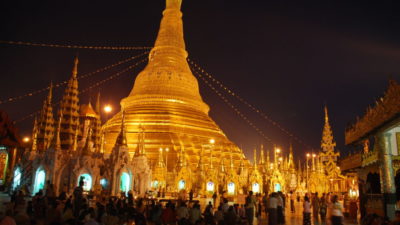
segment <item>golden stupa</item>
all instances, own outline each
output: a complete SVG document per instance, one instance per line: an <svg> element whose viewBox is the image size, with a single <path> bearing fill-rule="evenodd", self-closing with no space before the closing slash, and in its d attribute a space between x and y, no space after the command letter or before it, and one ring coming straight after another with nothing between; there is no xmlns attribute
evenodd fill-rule
<svg viewBox="0 0 400 225"><path fill-rule="evenodd" d="M137 76L132 90L129 95L121 101L121 111L103 125L105 140L104 152L109 155L115 143L117 136L121 129L122 111L125 111L125 124L129 153L133 156L139 146L139 134L144 131L144 145L145 153L152 165L156 165L160 153L159 148L168 148L168 171L172 171L182 159L179 155L184 154L185 165L189 166L193 171L198 166L200 155L204 156L201 161L206 167L212 163L214 168L220 168L222 157L227 159L223 161L226 167L232 164L234 168L239 168L240 161L245 158L243 152L227 138L223 132L209 116L209 106L203 101L199 91L198 81L193 75L186 60L188 55L184 44L182 14L180 10L182 0L166 0L166 8L163 12L163 16L155 45L150 52L147 66ZM215 144L210 144L211 139L215 139ZM212 160L209 159L212 154Z"/></svg>

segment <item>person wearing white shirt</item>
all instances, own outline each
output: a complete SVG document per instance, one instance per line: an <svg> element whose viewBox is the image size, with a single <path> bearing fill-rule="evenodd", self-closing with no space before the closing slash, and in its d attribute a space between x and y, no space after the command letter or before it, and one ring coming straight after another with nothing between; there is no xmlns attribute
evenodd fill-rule
<svg viewBox="0 0 400 225"><path fill-rule="evenodd" d="M308 196L307 195L304 197L303 210L303 225L311 225L311 204Z"/></svg>

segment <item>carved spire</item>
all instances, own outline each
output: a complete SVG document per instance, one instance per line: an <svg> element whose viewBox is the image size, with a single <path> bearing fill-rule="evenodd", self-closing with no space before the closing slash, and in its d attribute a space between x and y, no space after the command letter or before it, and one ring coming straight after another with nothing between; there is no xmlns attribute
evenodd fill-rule
<svg viewBox="0 0 400 225"><path fill-rule="evenodd" d="M96 101L95 110L96 112L99 116L100 118L101 114L101 109L100 96L100 92L98 92Z"/></svg>
<svg viewBox="0 0 400 225"><path fill-rule="evenodd" d="M245 170L244 166L243 157L240 162L239 169L239 174L242 175L244 174L244 168Z"/></svg>
<svg viewBox="0 0 400 225"><path fill-rule="evenodd" d="M260 153L260 157L259 164L263 166L264 166L265 163L264 158L264 148L262 144L261 146Z"/></svg>
<svg viewBox="0 0 400 225"><path fill-rule="evenodd" d="M38 149L42 151L50 147L51 141L53 137L54 133L54 121L52 103L52 92L53 86L51 81L47 98L44 101L41 113L40 118L37 125L37 141Z"/></svg>
<svg viewBox="0 0 400 225"><path fill-rule="evenodd" d="M85 155L89 155L91 152L90 145L90 141L92 134L92 130L93 129L89 128L88 134L86 138L85 144L82 150L82 154Z"/></svg>
<svg viewBox="0 0 400 225"><path fill-rule="evenodd" d="M257 170L257 151L255 147L254 150L254 169Z"/></svg>
<svg viewBox="0 0 400 225"><path fill-rule="evenodd" d="M75 131L79 129L79 102L78 93L79 95L78 86L77 76L78 70L77 71L78 61L77 56L74 61L74 66L72 71L72 75L68 82L67 86L64 92L60 106L60 109L63 113L61 121L61 145L62 149L68 150L74 147L74 141Z"/></svg>
<svg viewBox="0 0 400 225"><path fill-rule="evenodd" d="M161 147L158 155L158 159L157 166L159 168L165 168L165 166L164 157L163 152Z"/></svg>
<svg viewBox="0 0 400 225"><path fill-rule="evenodd" d="M72 76L73 78L77 78L78 70L78 66L79 60L77 54L74 59L74 66L72 72Z"/></svg>
<svg viewBox="0 0 400 225"><path fill-rule="evenodd" d="M100 153L104 153L104 149L105 135L104 131L102 131L101 134L100 144L100 148L99 149Z"/></svg>
<svg viewBox="0 0 400 225"><path fill-rule="evenodd" d="M288 165L288 169L294 169L294 165L293 152L293 148L291 143L290 142L289 152Z"/></svg>
<svg viewBox="0 0 400 225"><path fill-rule="evenodd" d="M126 133L125 126L125 112L123 109L122 114L122 119L120 132L116 140L116 141L115 145L119 146L123 146L127 147L128 146L127 143ZM139 154L141 154L143 153L139 151Z"/></svg>
<svg viewBox="0 0 400 225"><path fill-rule="evenodd" d="M199 157L199 161L197 167L198 170L200 171L204 171L203 155L203 146L201 149L201 153Z"/></svg>
<svg viewBox="0 0 400 225"><path fill-rule="evenodd" d="M56 150L61 150L60 132L61 128L61 123L62 111L59 112L60 116L58 120L56 131L53 138L52 145L51 147Z"/></svg>
<svg viewBox="0 0 400 225"><path fill-rule="evenodd" d="M35 116L33 129L32 136L32 146L31 150L34 151L38 150L37 149L37 144L38 128L38 122L36 117Z"/></svg>
<svg viewBox="0 0 400 225"><path fill-rule="evenodd" d="M73 151L77 151L78 149L78 129L75 129L75 132L73 140L73 144L72 149Z"/></svg>
<svg viewBox="0 0 400 225"><path fill-rule="evenodd" d="M184 147L182 143L180 146L180 152L179 154L177 166L178 166L178 171L185 166L186 162L184 151Z"/></svg>
<svg viewBox="0 0 400 225"><path fill-rule="evenodd" d="M225 171L224 158L223 156L220 161L220 171L221 173L225 173L226 169Z"/></svg>
<svg viewBox="0 0 400 225"><path fill-rule="evenodd" d="M145 130L140 123L139 128L138 139L138 143L137 148L135 152L135 156L144 155L145 153Z"/></svg>
<svg viewBox="0 0 400 225"><path fill-rule="evenodd" d="M330 124L329 123L328 110L326 106L324 107L325 115L325 122L323 130L321 143L321 147L324 152L333 152L336 145L336 144L333 140L333 136Z"/></svg>
<svg viewBox="0 0 400 225"><path fill-rule="evenodd" d="M230 150L230 170L233 171L234 169L234 164L233 160L232 147Z"/></svg>

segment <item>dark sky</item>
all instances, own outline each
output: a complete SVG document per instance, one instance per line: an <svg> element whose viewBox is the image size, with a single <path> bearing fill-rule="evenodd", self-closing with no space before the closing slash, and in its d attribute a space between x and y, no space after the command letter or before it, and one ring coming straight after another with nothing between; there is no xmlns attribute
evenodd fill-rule
<svg viewBox="0 0 400 225"><path fill-rule="evenodd" d="M331 123L339 149L344 153L350 149L344 146L344 131L346 124L354 120L357 115L362 115L367 106L384 93L390 77L400 82L400 28L399 7L388 1L370 2L362 1L274 1L202 0L198 1L184 0L182 9L184 16L185 39L189 56L226 85L263 111L271 118L314 148L319 148L323 123L323 103L328 105ZM156 36L165 0L137 1L72 1L2 1L0 8L0 40L8 40L68 44L116 46L152 46ZM103 51L14 46L0 44L0 68L1 78L0 100L46 87L52 81L56 83L70 78L73 57L79 52L80 63L79 72L83 74L140 53L136 51ZM200 79L201 95L211 107L210 114L230 138L247 153L260 144L270 145L218 98ZM139 69L108 82L100 87L104 103L111 103L118 108L120 99L128 95ZM42 93L16 102L1 104L0 108L8 112L12 119L19 119L39 109L46 94ZM287 149L291 138L237 102L233 101L261 130L277 144ZM80 88L84 88L124 68L111 70L80 81ZM18 124L22 135L29 135L32 124L32 117ZM308 149L292 140L297 156L301 158ZM100 88L96 88L81 97L81 102L87 103L90 95L94 96ZM64 88L55 89L55 99L59 100Z"/></svg>

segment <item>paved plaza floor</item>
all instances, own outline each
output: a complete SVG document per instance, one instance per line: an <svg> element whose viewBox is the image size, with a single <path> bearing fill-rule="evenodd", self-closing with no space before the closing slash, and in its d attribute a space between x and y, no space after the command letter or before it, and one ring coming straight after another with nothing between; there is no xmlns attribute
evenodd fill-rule
<svg viewBox="0 0 400 225"><path fill-rule="evenodd" d="M296 202L295 205L295 211L294 213L290 212L290 208L288 207L286 208L285 215L285 219L286 225L303 225L303 212L302 203L300 202ZM255 221L255 225L266 225L268 224L267 219L264 214L261 219L259 221ZM320 219L316 220L312 218L312 224L315 225L328 225L331 223L323 223L319 220ZM358 224L357 221L351 221L345 218L344 225L353 225Z"/></svg>

